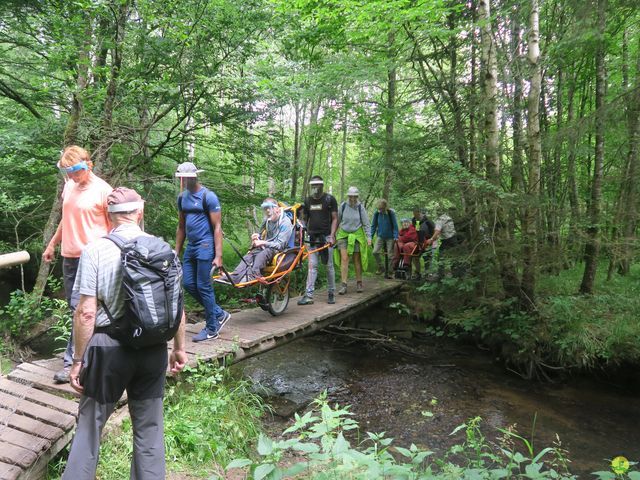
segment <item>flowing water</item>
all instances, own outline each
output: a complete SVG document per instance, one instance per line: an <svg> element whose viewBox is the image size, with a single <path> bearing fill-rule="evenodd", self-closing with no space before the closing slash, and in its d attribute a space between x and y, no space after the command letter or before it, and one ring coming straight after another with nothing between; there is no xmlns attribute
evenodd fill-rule
<svg viewBox="0 0 640 480"><path fill-rule="evenodd" d="M470 346L439 338L431 340L426 358L405 357L396 353L368 349L362 344L347 344L326 333L302 339L239 363L237 367L262 388L280 420L273 427L280 430L294 411L302 409L323 390L328 389L330 400L350 405L363 431L385 432L400 446L416 445L441 453L454 443L462 443L464 434L449 435L455 427L472 417L479 416L483 418L483 432L491 441L501 435L495 428L517 424L517 432L530 439L535 416L534 447L537 451L556 442L556 432L572 461L571 470L582 478L594 478L587 473L607 469L611 458L622 455L633 461L640 460L640 404L635 386L593 378L578 378L543 384L524 380L508 372L487 353Z"/></svg>

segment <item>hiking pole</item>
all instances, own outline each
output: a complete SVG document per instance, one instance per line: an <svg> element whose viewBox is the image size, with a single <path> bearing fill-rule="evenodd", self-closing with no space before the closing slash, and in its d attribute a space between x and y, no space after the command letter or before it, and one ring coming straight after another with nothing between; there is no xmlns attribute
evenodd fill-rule
<svg viewBox="0 0 640 480"><path fill-rule="evenodd" d="M243 263L251 270L253 268L245 261L244 257L239 251L231 240L225 235L224 231L222 232L223 238L223 239L227 241L234 251L240 258Z"/></svg>

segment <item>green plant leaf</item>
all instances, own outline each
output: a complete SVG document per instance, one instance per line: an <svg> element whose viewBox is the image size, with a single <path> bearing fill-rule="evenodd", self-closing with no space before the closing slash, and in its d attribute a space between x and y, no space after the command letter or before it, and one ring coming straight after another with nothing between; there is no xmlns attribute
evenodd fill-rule
<svg viewBox="0 0 640 480"><path fill-rule="evenodd" d="M273 441L268 437L262 434L260 434L258 441L257 450L260 455L265 456L271 454L273 450Z"/></svg>
<svg viewBox="0 0 640 480"><path fill-rule="evenodd" d="M276 466L272 464L263 464L256 467L256 468L253 476L254 480L261 480L275 470Z"/></svg>
<svg viewBox="0 0 640 480"><path fill-rule="evenodd" d="M248 459L235 459L227 465L226 470L237 468L243 468L248 466L252 464L252 461Z"/></svg>

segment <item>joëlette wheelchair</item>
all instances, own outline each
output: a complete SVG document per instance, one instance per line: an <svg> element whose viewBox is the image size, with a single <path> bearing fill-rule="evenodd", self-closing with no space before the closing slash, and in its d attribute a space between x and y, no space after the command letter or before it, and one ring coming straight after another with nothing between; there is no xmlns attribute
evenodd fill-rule
<svg viewBox="0 0 640 480"><path fill-rule="evenodd" d="M291 275L295 270L300 268L309 255L326 249L331 245L327 244L314 248L305 241L305 229L298 219L298 214L301 204L296 204L289 206L279 202L280 206L293 222L294 228L289 248L281 252L276 253L269 265L262 269L262 276L243 282L235 283L229 273L224 267L212 269L211 274L212 281L223 285L227 285L237 289L245 289L257 287L257 291L254 298L259 307L274 316L281 315L287 308L290 296L289 290L291 279Z"/></svg>

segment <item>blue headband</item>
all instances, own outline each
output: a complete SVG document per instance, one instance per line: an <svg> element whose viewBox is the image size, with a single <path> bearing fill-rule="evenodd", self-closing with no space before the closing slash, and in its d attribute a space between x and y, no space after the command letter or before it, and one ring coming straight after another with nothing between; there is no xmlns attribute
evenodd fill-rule
<svg viewBox="0 0 640 480"><path fill-rule="evenodd" d="M67 173L72 173L81 170L88 170L89 168L85 160L80 162L70 167L62 167L58 162L58 168L63 171Z"/></svg>
<svg viewBox="0 0 640 480"><path fill-rule="evenodd" d="M261 204L261 208L274 208L278 207L278 205L272 202L264 202Z"/></svg>

